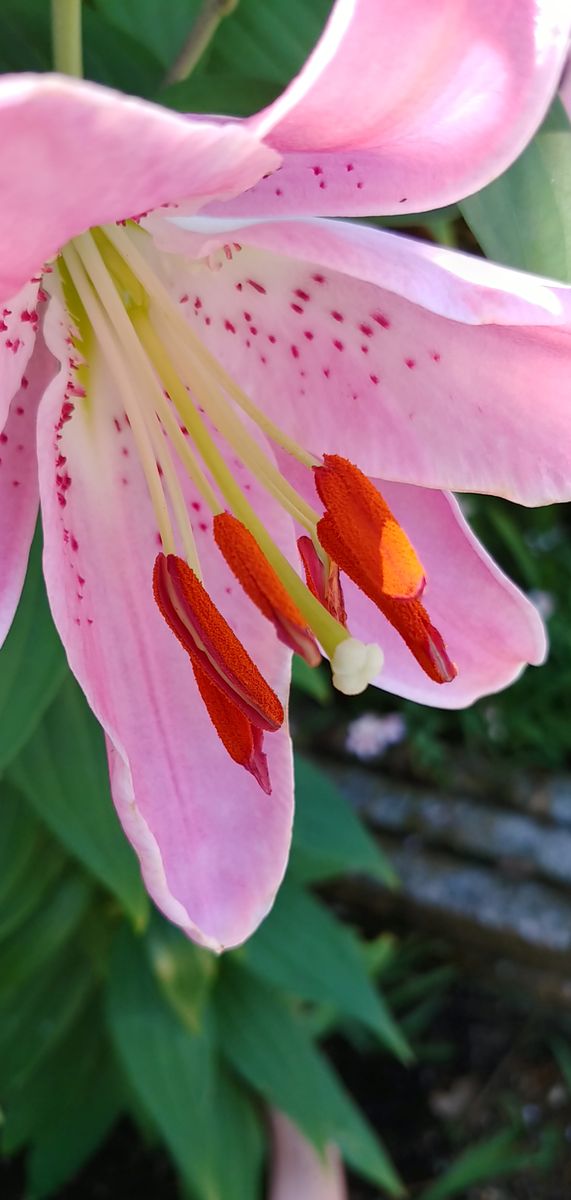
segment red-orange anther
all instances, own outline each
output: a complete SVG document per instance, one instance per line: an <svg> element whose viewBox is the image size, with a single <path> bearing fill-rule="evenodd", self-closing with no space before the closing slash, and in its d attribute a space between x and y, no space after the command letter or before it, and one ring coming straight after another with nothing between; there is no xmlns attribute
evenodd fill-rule
<svg viewBox="0 0 571 1200"><path fill-rule="evenodd" d="M155 600L167 624L189 654L200 692L216 730L232 758L253 773L265 791L270 791L266 760L262 750L262 730L275 731L283 723L284 715L281 703L215 605L191 568L179 556L159 554L155 562L153 584Z"/></svg>
<svg viewBox="0 0 571 1200"><path fill-rule="evenodd" d="M317 527L320 543L334 561L378 607L399 633L427 675L438 683L450 682L456 675L457 669L448 656L442 636L431 623L427 612L420 599L426 583L424 570L412 545L383 498L367 477L349 461L337 455L324 455L323 466L314 467L316 488L326 510Z"/></svg>
<svg viewBox="0 0 571 1200"><path fill-rule="evenodd" d="M213 524L215 540L226 561L248 596L258 608L273 624L280 640L303 657L310 666L317 666L321 659L319 648L301 613L251 533L241 522L227 511L214 516Z"/></svg>

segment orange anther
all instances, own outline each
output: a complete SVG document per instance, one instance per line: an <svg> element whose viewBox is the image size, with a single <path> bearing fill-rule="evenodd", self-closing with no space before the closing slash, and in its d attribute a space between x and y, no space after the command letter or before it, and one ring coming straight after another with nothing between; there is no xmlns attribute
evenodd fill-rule
<svg viewBox="0 0 571 1200"><path fill-rule="evenodd" d="M301 613L250 532L241 522L227 511L214 516L213 524L215 540L226 561L248 596L259 609L273 624L280 640L303 657L310 666L317 666L321 659L319 648Z"/></svg>
<svg viewBox="0 0 571 1200"><path fill-rule="evenodd" d="M327 511L316 527L320 542L324 549L338 565L377 606L399 633L425 672L437 683L450 682L458 673L448 655L442 637L431 623L427 612L420 599L426 583L424 570L412 545L383 498L368 478L352 463L338 455L324 455L323 465L314 468L317 491Z"/></svg>
<svg viewBox="0 0 571 1200"><path fill-rule="evenodd" d="M190 657L199 689L217 732L231 756L253 773L264 790L269 791L269 780L262 747L262 730L274 731L281 726L284 716L282 705L192 570L179 556L159 554L155 562L153 584L155 600L165 620Z"/></svg>

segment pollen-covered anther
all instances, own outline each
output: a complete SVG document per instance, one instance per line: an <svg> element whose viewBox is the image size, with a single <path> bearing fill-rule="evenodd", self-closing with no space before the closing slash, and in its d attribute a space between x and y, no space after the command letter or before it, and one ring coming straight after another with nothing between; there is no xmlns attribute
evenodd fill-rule
<svg viewBox="0 0 571 1200"><path fill-rule="evenodd" d="M156 559L153 576L153 589L156 602L163 617L190 657L199 690L215 729L231 757L253 774L264 791L271 792L266 756L262 748L262 731L275 731L283 724L284 712L281 703L211 599L196 575L184 560L173 554L159 554Z"/></svg>
<svg viewBox="0 0 571 1200"><path fill-rule="evenodd" d="M320 544L331 558L376 605L401 636L425 673L437 683L451 682L457 674L457 668L450 658L440 633L433 625L421 600L426 584L425 572L413 546L377 488L356 466L340 456L325 454L322 465L314 468L316 487L326 511L316 526Z"/></svg>
<svg viewBox="0 0 571 1200"><path fill-rule="evenodd" d="M332 678L334 686L342 693L348 695L357 695L364 691L370 683L374 681L382 669L384 658L381 648L376 644L365 644L359 640L349 636L337 646L332 659Z"/></svg>
<svg viewBox="0 0 571 1200"><path fill-rule="evenodd" d="M236 518L227 511L214 516L213 524L215 540L226 561L248 596L268 620L272 622L279 640L303 657L310 667L317 666L321 660L319 647L304 618L250 531Z"/></svg>

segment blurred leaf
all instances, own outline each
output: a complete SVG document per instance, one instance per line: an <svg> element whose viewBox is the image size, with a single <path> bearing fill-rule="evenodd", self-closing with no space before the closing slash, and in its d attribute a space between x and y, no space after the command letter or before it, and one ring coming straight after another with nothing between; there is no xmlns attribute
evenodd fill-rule
<svg viewBox="0 0 571 1200"><path fill-rule="evenodd" d="M101 14L113 29L137 41L158 59L164 70L170 66L177 56L190 30L200 6L200 0L120 0L94 0L95 9Z"/></svg>
<svg viewBox="0 0 571 1200"><path fill-rule="evenodd" d="M444 1173L436 1183L421 1193L419 1200L446 1200L450 1197L463 1195L467 1189L477 1184L490 1181L499 1176L536 1168L543 1169L551 1164L557 1149L557 1138L553 1138L552 1131L546 1130L538 1150L531 1152L520 1145L515 1130L506 1129L486 1141L470 1147Z"/></svg>
<svg viewBox="0 0 571 1200"><path fill-rule="evenodd" d="M25 744L61 685L66 673L66 663L62 647L51 618L44 587L41 563L41 538L37 530L33 543L23 593L9 634L0 652L0 772L12 760Z"/></svg>
<svg viewBox="0 0 571 1200"><path fill-rule="evenodd" d="M377 1034L382 1043L404 1062L410 1061L412 1053L389 1009L369 980L357 941L347 928L335 919L325 907L292 882L286 881L280 890L272 910L260 928L241 951L240 962L257 975L307 1000L333 1005L344 1013L360 1020Z"/></svg>
<svg viewBox="0 0 571 1200"><path fill-rule="evenodd" d="M265 1147L265 1138L259 1117L250 1095L239 1080L227 1071L221 1070L218 1074L213 1105L214 1120L213 1125L214 1141L213 1156L217 1177L217 1196L222 1200L252 1200L260 1195L260 1179Z"/></svg>
<svg viewBox="0 0 571 1200"><path fill-rule="evenodd" d="M556 98L540 130L513 165L501 176L487 187L462 202L460 208L468 224L488 257L510 266L569 282L571 278L571 124L560 100Z"/></svg>
<svg viewBox="0 0 571 1200"><path fill-rule="evenodd" d="M134 855L121 829L111 801L103 736L77 684L69 675L57 698L17 761L12 765L10 774L22 788L35 811L71 853L77 857L90 872L115 894L137 925L144 924L148 911L148 903Z"/></svg>
<svg viewBox="0 0 571 1200"><path fill-rule="evenodd" d="M292 685L322 705L331 702L333 695L333 689L330 681L330 677L326 669L309 667L306 662L297 655L294 655L292 661Z"/></svg>
<svg viewBox="0 0 571 1200"><path fill-rule="evenodd" d="M213 71L235 72L237 65L243 64L249 78L273 80L283 88L300 69L319 38L332 5L332 0L313 0L309 6L305 0L277 0L261 5L258 0L241 0L234 12L220 24L207 59L208 68Z"/></svg>
<svg viewBox="0 0 571 1200"><path fill-rule="evenodd" d="M62 871L65 860L63 853L47 834L30 809L23 795L4 781L0 791L0 938L6 937L25 920L41 902L46 891Z"/></svg>
<svg viewBox="0 0 571 1200"><path fill-rule="evenodd" d="M22 989L18 1005L0 1005L0 1088L2 1092L14 1086L20 1086L37 1067L44 1056L52 1050L72 1024L93 986L93 981L88 967L74 947L73 953L67 950L50 960L49 966L34 979L32 986Z"/></svg>
<svg viewBox="0 0 571 1200"><path fill-rule="evenodd" d="M356 815L328 777L312 763L297 754L295 760L296 806L292 846L291 871L296 878L305 881L317 881L335 877L348 871L366 872L389 886L395 886L397 879L394 870L372 837L368 834Z"/></svg>
<svg viewBox="0 0 571 1200"><path fill-rule="evenodd" d="M388 1156L326 1060L315 1047L300 1021L296 1018L278 991L251 977L229 958L223 965L221 981L216 993L220 1037L225 1055L234 1068L264 1099L266 1103L282 1109L317 1147L323 1147L328 1140L336 1141L350 1165L394 1196L402 1195L402 1187Z"/></svg>
<svg viewBox="0 0 571 1200"><path fill-rule="evenodd" d="M165 997L179 1017L192 1033L198 1033L202 1021L204 1007L218 973L218 959L211 953L194 944L177 928L153 912L145 944L155 978Z"/></svg>
<svg viewBox="0 0 571 1200"><path fill-rule="evenodd" d="M91 890L87 880L77 874L58 881L51 894L38 910L1 945L2 974L0 978L0 1002L15 1001L14 992L30 982L30 976L42 971L60 952L73 935L86 912Z"/></svg>
<svg viewBox="0 0 571 1200"><path fill-rule="evenodd" d="M120 1102L119 1082L103 1032L98 1006L89 1005L66 1036L44 1060L37 1071L5 1101L4 1151L10 1155L30 1141L31 1149L27 1160L28 1194L38 1198L55 1191L75 1173L104 1137L116 1118Z"/></svg>
<svg viewBox="0 0 571 1200"><path fill-rule="evenodd" d="M215 1082L211 1036L204 1024L192 1035L167 1002L150 970L143 944L125 926L117 937L112 957L108 997L109 1026L117 1054L132 1088L171 1151L184 1178L201 1200L222 1200L216 1184L212 1147L215 1120L214 1099Z"/></svg>

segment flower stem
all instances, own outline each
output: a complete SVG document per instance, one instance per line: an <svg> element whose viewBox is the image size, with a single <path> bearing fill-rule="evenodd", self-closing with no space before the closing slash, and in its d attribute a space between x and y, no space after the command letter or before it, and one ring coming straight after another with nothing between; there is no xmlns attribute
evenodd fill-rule
<svg viewBox="0 0 571 1200"><path fill-rule="evenodd" d="M170 69L164 81L165 86L184 80L190 75L205 51L217 30L220 22L236 8L238 0L204 0L186 40L179 54Z"/></svg>
<svg viewBox="0 0 571 1200"><path fill-rule="evenodd" d="M51 0L52 53L55 71L81 78L83 74L82 49L81 10L82 0Z"/></svg>

